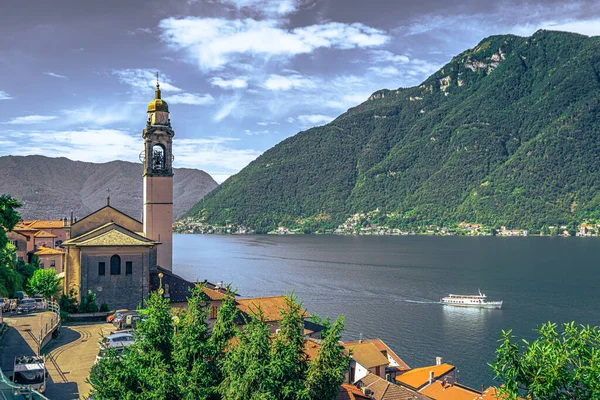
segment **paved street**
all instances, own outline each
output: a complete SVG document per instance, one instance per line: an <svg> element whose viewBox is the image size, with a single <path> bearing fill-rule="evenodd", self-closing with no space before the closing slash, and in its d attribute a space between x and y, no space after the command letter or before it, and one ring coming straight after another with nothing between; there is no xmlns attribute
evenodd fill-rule
<svg viewBox="0 0 600 400"><path fill-rule="evenodd" d="M101 337L115 330L112 324L102 323L94 323L92 324L75 324L62 327L59 337L51 342L45 350L48 355L47 360L47 368L53 384L49 384L46 395L51 399L71 399L86 398L91 388L85 381L94 362L99 348L99 341Z"/></svg>
<svg viewBox="0 0 600 400"><path fill-rule="evenodd" d="M98 353L98 342L102 336L107 334L115 329L112 324L98 322L90 324L73 324L62 327L58 338L51 341L44 351L47 355L46 364L49 374L46 395L51 400L73 399L86 398L90 390L90 386L85 381ZM41 327L52 318L53 313L48 312L25 315L5 316L4 320L10 327L0 345L0 367L7 376L12 375L13 364L15 356L34 355L37 351L37 346L34 338L38 336Z"/></svg>

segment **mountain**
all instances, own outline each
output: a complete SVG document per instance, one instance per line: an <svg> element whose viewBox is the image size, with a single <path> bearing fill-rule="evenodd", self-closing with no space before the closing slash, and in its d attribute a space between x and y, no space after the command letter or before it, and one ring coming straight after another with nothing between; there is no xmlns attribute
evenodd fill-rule
<svg viewBox="0 0 600 400"><path fill-rule="evenodd" d="M353 214L379 210L373 223L395 227L449 226L464 221L495 227L503 225L540 231L544 226L575 224L586 218L600 218L600 38L562 32L539 31L530 37L503 35L486 38L477 46L458 55L417 87L377 91L365 102L349 110L327 125L304 131L279 143L221 185L187 213L187 217L213 224L239 224L264 232L279 226L303 226L306 231L336 227Z"/></svg>
<svg viewBox="0 0 600 400"><path fill-rule="evenodd" d="M66 158L52 158L36 155L32 156L8 156L0 157L0 194L10 194L20 200L23 204L19 211L24 219L39 219L68 217L72 209L76 217L81 218L98 209L106 204L107 191L110 187L111 205L137 219L141 218L142 204L142 164L120 161L97 164L70 160ZM210 175L201 170L182 168L175 168L174 173L174 217L178 218L202 197L215 188L217 184Z"/></svg>

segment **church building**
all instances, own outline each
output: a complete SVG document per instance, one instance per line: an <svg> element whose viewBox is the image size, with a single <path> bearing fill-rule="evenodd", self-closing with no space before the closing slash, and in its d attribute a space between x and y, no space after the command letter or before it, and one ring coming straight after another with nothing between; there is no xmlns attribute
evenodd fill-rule
<svg viewBox="0 0 600 400"><path fill-rule="evenodd" d="M111 309L126 308L133 309L144 304L151 290L151 275L160 270L169 273L172 269L173 172L172 140L174 136L169 117L168 105L161 97L160 87L157 81L154 99L149 103L146 127L143 131L144 147L139 159L143 162L143 222L125 214L110 205L109 195L106 206L64 228L69 230L69 239L60 244L65 251L64 266L63 293L74 293L79 300L91 290L97 295L97 304L106 303Z"/></svg>

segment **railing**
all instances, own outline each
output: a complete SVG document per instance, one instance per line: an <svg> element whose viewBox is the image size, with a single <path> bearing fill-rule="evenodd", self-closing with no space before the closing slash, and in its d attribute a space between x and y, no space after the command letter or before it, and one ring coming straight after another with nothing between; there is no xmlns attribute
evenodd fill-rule
<svg viewBox="0 0 600 400"><path fill-rule="evenodd" d="M49 342L48 335L53 334L55 330L59 327L60 323L60 306L54 301L52 301L47 303L47 311L55 312L50 321L47 322L44 327L41 328L37 341L38 349L38 355L44 346Z"/></svg>

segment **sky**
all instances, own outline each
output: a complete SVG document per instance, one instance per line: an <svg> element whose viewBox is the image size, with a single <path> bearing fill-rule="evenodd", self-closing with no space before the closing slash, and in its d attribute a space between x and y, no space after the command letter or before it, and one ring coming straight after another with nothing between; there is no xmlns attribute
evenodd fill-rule
<svg viewBox="0 0 600 400"><path fill-rule="evenodd" d="M510 33L528 37L540 28L575 32L591 36L600 34L600 1L565 1L407 0L115 0L93 1L69 0L0 0L0 156L37 154L91 162L105 162L117 159L136 162L143 147L141 133L145 126L147 103L154 97L155 73L159 72L163 97L168 102L175 134L174 145L175 167L201 168L221 183L278 142L310 127L326 124L377 90L416 86L457 54L476 45L487 36Z"/></svg>

